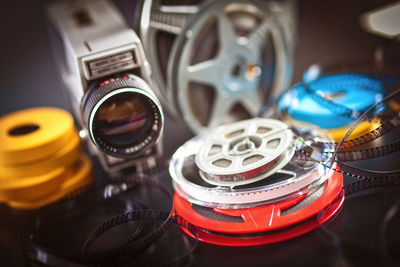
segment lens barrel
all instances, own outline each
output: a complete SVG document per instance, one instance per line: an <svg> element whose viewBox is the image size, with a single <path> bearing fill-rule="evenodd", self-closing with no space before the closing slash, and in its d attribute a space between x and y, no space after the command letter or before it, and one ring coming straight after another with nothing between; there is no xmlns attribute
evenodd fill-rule
<svg viewBox="0 0 400 267"><path fill-rule="evenodd" d="M91 139L98 148L110 155L121 158L134 158L140 156L153 147L162 133L163 125L163 115L160 103L146 82L135 75L129 74L113 77L99 83L94 84L86 92L81 105L84 125L88 130Z"/></svg>

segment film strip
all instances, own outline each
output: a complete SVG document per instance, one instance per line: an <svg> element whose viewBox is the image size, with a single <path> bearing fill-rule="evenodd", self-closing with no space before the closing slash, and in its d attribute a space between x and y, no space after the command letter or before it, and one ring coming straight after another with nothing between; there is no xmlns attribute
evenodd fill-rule
<svg viewBox="0 0 400 267"><path fill-rule="evenodd" d="M268 119L254 119L220 127L213 131L193 138L176 151L170 163L170 172L176 192L174 202L176 213L180 217L182 228L186 229L187 234L204 242L228 246L249 246L273 243L297 236L294 232L301 233L308 232L300 225L308 219L291 223L287 216L283 221L292 227L293 233L285 227L279 228L279 221L282 211L277 211L281 205L286 205L300 196L305 197L299 203L313 195L321 188L321 183L313 188L313 181L308 181L309 188L315 189L308 191L303 189L292 194L285 186L265 187L271 177L270 171L274 172L273 167L278 165L281 159L271 152L265 157L259 148L273 139L281 145L289 136L294 139L286 144L295 151L287 154L276 146L278 155L291 159L276 169L283 170L293 163L300 161L307 162L306 166L311 166L312 162L323 168L322 176L328 177L323 182L328 183L337 175L349 176L361 180L352 187L384 186L386 180L398 185L400 178L399 170L369 170L350 165L347 161L361 161L389 155L398 151L398 110L391 104L398 101L400 90L396 90L377 103L371 106L355 121L341 140L335 143L322 136L318 130L297 124L293 127L280 127ZM318 225L325 223L339 211L345 196L342 190L350 191L349 186L344 187L339 186L341 192L336 192L327 205L323 206L317 213L325 215L324 220L314 217ZM374 130L360 137L348 140L346 139L366 120L372 119L381 118ZM263 127L267 128L271 133L271 138L257 142ZM260 163L255 160L246 168L249 155L259 155ZM224 172L217 168L212 168L212 164L231 170ZM300 220L305 213L303 207L296 216ZM293 182L292 178L285 177L281 180L287 183ZM269 222L271 229L258 227ZM263 210L263 216L257 217L257 209ZM266 194L269 188L274 192L274 196ZM322 177L310 172L310 177ZM323 195L330 187L326 188L319 193ZM291 135L284 135L290 129ZM297 177L303 177L297 171ZM196 235L190 232L195 230ZM233 159L238 156L239 160Z"/></svg>
<svg viewBox="0 0 400 267"><path fill-rule="evenodd" d="M337 224L342 224L341 228L344 228L342 219L350 216L343 206L331 221L327 223L322 219L320 228L326 237L334 244L340 247L340 249L355 255L374 255L378 254L379 260L384 262L388 266L396 266L399 262L395 255L396 253L396 237L389 242L388 232L391 224L395 219L398 214L398 198L391 199L389 201L387 211L383 213L382 219L376 227L379 228L378 239L373 239L365 240L359 237L349 237L339 229ZM362 192L367 192L381 188L387 188L393 190L395 196L399 194L400 176L399 170L392 170L374 171L362 169L342 162L340 158L341 152L341 145L345 143L346 138L365 120L374 115L375 110L384 106L389 108L392 101L398 101L400 90L396 90L388 95L385 99L373 106L361 116L356 121L350 128L339 144L336 144L336 149L331 158L336 159L337 165L332 169L338 173L342 173L347 176L357 179L357 181L348 184L343 187L345 198L347 199ZM365 157L361 156L359 151L347 151L344 153L349 153L352 160L358 155L360 160L371 159L399 151L396 147L397 142L381 145L379 146L366 149L367 150L374 150L374 152L364 152L369 154ZM310 147L303 150L307 157L313 158L316 162L324 155L318 154L314 148ZM393 123L384 129L388 130L377 137L386 137L390 131L396 139L400 136L396 132L397 123ZM396 119L398 110L386 108L384 115L391 117L387 114L391 112ZM367 211L361 212L357 211L357 215L365 219L361 214L367 216L372 211ZM324 217L324 210L318 216ZM396 163L396 156L392 157ZM327 210L335 206L330 207L328 206Z"/></svg>
<svg viewBox="0 0 400 267"><path fill-rule="evenodd" d="M309 81L304 81L294 86L286 93L281 98L278 104L279 110L293 119L307 122L318 126L325 129L332 129L344 127L355 120L371 106L383 99L385 94L384 83L376 78L362 74L352 73L347 73L343 74L335 74L322 76Z"/></svg>
<svg viewBox="0 0 400 267"><path fill-rule="evenodd" d="M371 254L372 259L378 257L380 262L385 264L385 266L397 266L400 260L394 256L398 250L398 231L392 231L396 228L390 227L392 223L397 221L399 213L400 179L397 177L378 177L357 181L344 186L344 193L347 200L341 209L329 223L322 224L320 229L324 238L325 238L347 254L365 257L362 262L371 262ZM345 225L355 214L369 220L368 229L380 229L372 235L369 230L363 237L353 232L354 227L359 227L360 221L352 219L353 229L346 229ZM350 202L355 201L363 201L363 205L374 202L375 205L371 205L368 212L364 208L354 211ZM372 213L382 215L373 219L368 214ZM384 202L370 196L377 195L381 200L384 193ZM393 238L389 241L389 235L390 231ZM324 211L317 216L324 216ZM364 198L369 195L369 200ZM379 207L379 212L375 210ZM379 203L378 207L376 202Z"/></svg>
<svg viewBox="0 0 400 267"><path fill-rule="evenodd" d="M347 156L347 160L360 159L368 159L377 157L380 155L385 155L399 151L397 145L398 141L357 151L351 151L341 152L342 145L347 141L345 141L357 127L359 125L365 120L373 116L376 109L386 106L390 106L387 104L393 101L398 101L400 94L400 90L396 90L383 99L382 101L369 108L363 115L361 115L349 129L347 133L343 136L342 140L337 144L336 149L331 158L338 160L336 156L337 154L339 159L343 155ZM400 173L398 170L390 171L371 171L359 169L351 166L341 161L339 165L342 172L349 176L361 178L370 178L394 176L398 177ZM395 114L390 124L385 124L385 127L380 127L381 131L377 131L376 135L370 134L379 137L388 137L388 133L392 134L391 139L395 139L399 137L394 132L398 125L396 122L397 121L398 111L392 111L387 108L385 112L391 112ZM358 143L362 145L368 144L368 141L375 138L365 139L363 141ZM353 143L354 147L359 145Z"/></svg>
<svg viewBox="0 0 400 267"><path fill-rule="evenodd" d="M82 264L117 264L131 261L147 252L147 248L156 242L174 221L195 241L201 241L219 245L236 246L250 246L268 244L293 238L306 233L329 221L339 211L345 196L342 190L342 173L366 180L392 179L396 183L399 177L393 172L384 176L376 172L370 172L354 167L349 168L341 162L331 160L335 148L329 140L329 136L318 130L299 127L290 130L284 123L266 119L255 119L248 122L239 122L230 127L225 126L217 129L216 133L201 135L187 142L193 146L186 149L180 148L171 161L170 170L178 166L187 179L187 172L195 170L198 174L197 179L203 186L202 190L206 198L198 200L182 186L182 181L174 181L177 192L174 197L174 212L155 211L143 209L126 211L109 217L91 229L83 243L81 254L72 255L50 251L34 244L31 239L26 241L28 254L31 260L39 261L46 264L50 261L55 264L71 263ZM244 172L226 173L217 173L210 165L198 166L193 151L200 151L197 157L220 156L215 144L221 144L221 149L230 148L232 157L245 155L247 150L254 150L258 147L257 142L267 145L271 152L266 154L258 153L264 157L249 162L251 167ZM124 242L104 251L92 251L96 241L113 229L129 222L142 222ZM289 175L272 179L271 169L280 162L289 160L280 171L292 164L308 170L304 175L296 171L296 177ZM139 178L135 175L130 182L134 184L140 181L157 187L155 180ZM126 186L110 188L107 195L127 191ZM384 99L381 105L396 98L399 92L395 92ZM26 236L36 237L32 233L38 230L27 227ZM251 188L256 185L260 192L242 191ZM190 152L185 160L179 162L183 153ZM359 120L353 128L369 115L368 111ZM187 260L194 247L192 246L189 254L178 258ZM270 178L269 187L259 186ZM214 185L205 186L205 182L213 179ZM38 255L46 255L46 262L41 261ZM216 194L218 199L211 201L207 198ZM368 182L359 182L358 187L365 187ZM229 140L227 147L224 143L224 137ZM262 180L255 177L267 174ZM35 222L30 225L47 225ZM290 174L288 170L278 175ZM214 189L215 183L223 183ZM246 195L252 196L244 201ZM266 220L266 214L272 215ZM213 191L207 196L209 190Z"/></svg>
<svg viewBox="0 0 400 267"><path fill-rule="evenodd" d="M279 97L276 109L278 117L290 124L304 124L312 128L311 124L328 129L335 141L336 147L341 141L341 150L334 154L342 162L349 161L366 160L398 152L398 140L372 147L368 144L376 143L396 129L400 122L396 104L399 100L393 95L390 101L381 101L387 93L391 93L399 82L398 75L385 75L381 71L371 75L359 73L339 73L323 75L320 67L316 65L310 67L303 77L303 81L290 89ZM357 124L346 139L341 139L349 129L351 123L355 121L368 110L368 118L364 118L361 123ZM272 112L266 108L260 114L269 114ZM374 106L374 111L369 109Z"/></svg>
<svg viewBox="0 0 400 267"><path fill-rule="evenodd" d="M203 134L189 141L176 152L170 163L170 171L175 183L174 209L169 212L149 209L144 203L137 202L130 196L119 204L111 204L114 214L108 214L89 227L85 239L80 242L82 250L71 254L66 248L55 249L40 243L39 237L43 232L41 227L47 227L54 222L55 214L68 214L82 206L77 197L45 207L27 226L23 233L24 251L30 260L50 265L95 265L118 264L137 261L142 262L154 256L148 248L156 244L175 223L191 238L186 253L177 257L174 262L187 262L195 248L197 240L218 245L233 246L249 246L269 244L293 238L311 231L332 219L342 206L346 194L351 194L349 185L343 188L343 174L362 179L353 185L351 190L362 189L384 185L390 182L398 185L399 171L386 172L367 171L333 159L341 147L340 143L336 146L323 131L302 127L291 128L282 122L266 119L255 119L217 128L215 132ZM100 190L102 199L107 201L131 189L148 185L160 190L169 200L171 196L166 187L151 179L137 174L114 181L120 185L108 185L106 190ZM231 160L235 157L246 158L250 155L258 155L233 173L217 172L212 164L215 160L207 161L208 157L213 156L216 160L226 148ZM104 250L97 248L95 243L120 225L135 223L128 238ZM396 100L400 91L395 91L360 117L347 134L347 137L364 120L375 115L376 108ZM197 186L189 187L183 183L184 179L198 182ZM385 108L385 116L390 118L390 112L397 112ZM191 190L201 190L201 195L192 194ZM196 177L187 177L194 173L198 172ZM258 149L263 144L266 150ZM197 155L193 151L200 151ZM393 133L394 129L387 133Z"/></svg>
<svg viewBox="0 0 400 267"><path fill-rule="evenodd" d="M115 180L103 188L92 189L89 193L47 206L31 219L22 233L24 252L30 261L45 264L50 266L69 265L67 266L117 265L129 263L141 263L148 264L148 261L154 253L154 248L148 251L148 247L156 245L173 227L172 220L172 207L169 211L157 210L153 209L140 199L140 191L144 188L158 191L169 201L171 197L168 188L162 184L146 176L132 175ZM74 244L74 249L58 248L48 244L44 241L47 237L46 231L63 226L57 224L64 219L66 224L73 222L76 215L90 217L89 224L83 224L83 229L73 235L78 237L79 244ZM172 261L168 259L168 264L178 264L187 263L198 242L191 240L185 240L184 236L181 244L177 243L182 249ZM129 223L130 235L126 239L126 231L123 232L123 237L120 243L111 245L106 248L99 247L99 241L112 229L112 236L119 235L115 230L120 225ZM145 196L149 193L146 189ZM59 218L56 222L53 218ZM59 241L59 235L55 238Z"/></svg>
<svg viewBox="0 0 400 267"><path fill-rule="evenodd" d="M275 103L268 103L260 114L277 116L287 122L291 121L295 123L309 123L329 130L334 140L339 142L352 123L371 106L383 99L386 94L391 92L399 86L398 64L394 64L390 57L384 58L384 50L381 46L377 48L373 60L367 60L343 63L327 66L323 66L316 64L310 66L303 76L303 81L295 85L276 99L277 107L272 107ZM379 125L383 125L382 117L372 118L365 120L352 134L348 140L362 141L367 134L374 131ZM381 113L380 109L375 112Z"/></svg>

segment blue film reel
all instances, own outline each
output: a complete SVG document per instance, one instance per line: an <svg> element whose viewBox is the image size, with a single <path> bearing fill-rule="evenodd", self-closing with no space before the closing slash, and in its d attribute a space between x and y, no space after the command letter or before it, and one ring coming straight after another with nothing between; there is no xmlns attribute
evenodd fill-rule
<svg viewBox="0 0 400 267"><path fill-rule="evenodd" d="M278 106L281 111L285 110L290 116L293 119L310 123L326 129L339 128L347 125L356 119L364 112L373 105L382 100L385 94L384 85L382 81L367 75L354 73L348 73L328 75L316 77L307 71L303 77L304 81L295 85L282 95L278 102Z"/></svg>

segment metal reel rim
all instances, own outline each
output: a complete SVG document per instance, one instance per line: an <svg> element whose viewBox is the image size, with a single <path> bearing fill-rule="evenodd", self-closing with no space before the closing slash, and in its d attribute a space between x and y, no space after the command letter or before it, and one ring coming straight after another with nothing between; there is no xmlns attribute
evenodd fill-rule
<svg viewBox="0 0 400 267"><path fill-rule="evenodd" d="M187 100L186 89L179 89L178 83L178 75L182 52L185 49L188 38L185 34L181 34L177 39L173 46L171 54L171 58L168 65L168 73L167 77L169 88L168 93L170 94L168 98L173 102L177 109L183 120L191 131L198 133L205 130L209 126L203 126L191 112L191 107ZM279 24L279 20L275 18L274 13L265 6L259 4L257 8L264 10L265 14L270 22L269 32L273 36L272 40L275 50L275 63L277 71L275 74L274 80L269 91L272 95L278 93L276 89L283 89L288 82L288 77L291 72L291 61L289 57L291 55L289 47L285 43L286 38L283 30L283 26ZM183 31L183 33L187 33L191 31L191 25L196 18L192 17ZM202 5L200 10L208 8L215 2L211 0ZM231 4L233 2L228 1L226 1ZM245 2L243 1L235 1L238 2Z"/></svg>

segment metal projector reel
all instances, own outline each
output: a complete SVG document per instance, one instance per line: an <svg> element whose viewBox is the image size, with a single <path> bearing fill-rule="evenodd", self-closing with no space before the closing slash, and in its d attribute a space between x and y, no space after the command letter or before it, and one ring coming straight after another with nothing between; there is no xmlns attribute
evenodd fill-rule
<svg viewBox="0 0 400 267"><path fill-rule="evenodd" d="M212 128L218 125L248 118L256 114L267 99L276 95L285 88L291 75L293 41L288 29L291 23L287 21L290 14L284 10L292 2L251 0L220 0L216 1L210 0L201 5L199 10L188 19L181 30L174 43L168 64L167 91L169 102L174 104L180 116L191 130L196 133L200 132L206 128Z"/></svg>
<svg viewBox="0 0 400 267"><path fill-rule="evenodd" d="M221 127L203 144L195 158L196 164L200 170L200 175L207 183L222 186L234 186L252 183L267 177L282 169L291 159L294 153L293 147L290 147L293 136L292 131L288 128L286 124L276 120L264 119L254 119L240 122L230 125L230 127Z"/></svg>
<svg viewBox="0 0 400 267"><path fill-rule="evenodd" d="M198 5L203 0L193 0L175 1L177 4L170 4L174 1L149 0L145 0L143 5L140 24L140 30L142 42L146 53L147 58L153 70L153 78L161 92L160 100L165 108L174 116L178 116L172 104L167 102L167 91L168 87L166 83L167 67L169 58L173 44L177 35L179 35L189 17L197 12L199 8Z"/></svg>

